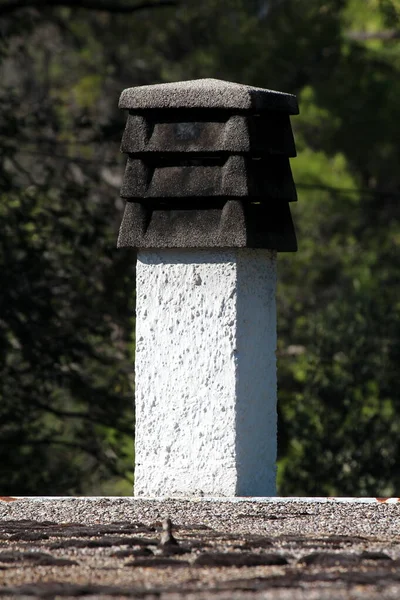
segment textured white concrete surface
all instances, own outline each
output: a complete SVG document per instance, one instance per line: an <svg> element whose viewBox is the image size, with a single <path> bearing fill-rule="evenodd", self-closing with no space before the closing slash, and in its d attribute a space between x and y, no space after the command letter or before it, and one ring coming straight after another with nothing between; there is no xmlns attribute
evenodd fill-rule
<svg viewBox="0 0 400 600"><path fill-rule="evenodd" d="M136 439L135 496L273 496L275 492L276 431L276 311L275 306L276 254L267 250L236 249L216 250L181 249L177 250L144 250L139 252L137 266L136 347Z"/></svg>

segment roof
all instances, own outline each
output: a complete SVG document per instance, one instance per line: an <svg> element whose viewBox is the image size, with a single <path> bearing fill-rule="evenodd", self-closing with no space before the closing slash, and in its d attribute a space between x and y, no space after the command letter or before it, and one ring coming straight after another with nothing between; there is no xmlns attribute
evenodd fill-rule
<svg viewBox="0 0 400 600"><path fill-rule="evenodd" d="M400 504L322 501L229 499L225 500L149 500L137 498L114 498L20 499L0 498L0 597L28 597L144 598L148 600L262 600L342 600L352 598L397 600L400 596Z"/></svg>
<svg viewBox="0 0 400 600"><path fill-rule="evenodd" d="M119 107L134 110L165 109L196 109L200 108L215 109L228 109L234 111L256 112L261 111L282 111L292 114L299 114L296 96L282 92L216 79L209 78L134 87L125 89L120 96Z"/></svg>

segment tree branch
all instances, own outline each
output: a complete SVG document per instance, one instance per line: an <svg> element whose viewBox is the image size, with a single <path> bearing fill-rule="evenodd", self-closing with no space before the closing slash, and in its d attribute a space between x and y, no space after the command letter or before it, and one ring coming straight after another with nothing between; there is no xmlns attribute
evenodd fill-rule
<svg viewBox="0 0 400 600"><path fill-rule="evenodd" d="M400 38L400 30L389 29L391 30L385 30L373 32L363 32L351 31L346 33L346 37L353 40L357 41L380 40L392 40Z"/></svg>
<svg viewBox="0 0 400 600"><path fill-rule="evenodd" d="M131 436L133 436L133 426L130 428L121 427L116 424L107 423L99 418L94 417L87 413L79 411L69 411L57 409L36 400L31 399L31 404L43 410L61 418L83 419L95 424L116 429L120 433Z"/></svg>
<svg viewBox="0 0 400 600"><path fill-rule="evenodd" d="M177 6L178 2L175 0L155 0L132 5L119 5L111 1L101 2L98 0L11 0L4 4L0 4L0 16L7 15L20 9L27 8L58 7L60 6L74 8L82 8L87 10L102 11L117 14L128 14L142 10L166 7Z"/></svg>
<svg viewBox="0 0 400 600"><path fill-rule="evenodd" d="M61 446L81 451L96 459L107 467L112 474L118 477L122 477L128 481L130 480L126 473L120 471L105 454L102 454L98 448L90 448L82 444L57 439L47 438L41 439L34 439L24 442L18 442L19 446L29 447L38 446ZM10 444L9 440L5 441L0 439L0 446Z"/></svg>

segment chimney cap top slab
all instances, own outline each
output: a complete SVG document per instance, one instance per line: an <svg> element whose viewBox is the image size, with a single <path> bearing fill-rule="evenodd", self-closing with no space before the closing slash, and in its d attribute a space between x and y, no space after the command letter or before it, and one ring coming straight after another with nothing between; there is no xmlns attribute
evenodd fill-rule
<svg viewBox="0 0 400 600"><path fill-rule="evenodd" d="M197 108L253 112L269 110L283 111L290 114L299 114L296 96L281 92L210 78L160 84L139 86L125 89L121 95L118 108L135 110L190 109L199 109Z"/></svg>

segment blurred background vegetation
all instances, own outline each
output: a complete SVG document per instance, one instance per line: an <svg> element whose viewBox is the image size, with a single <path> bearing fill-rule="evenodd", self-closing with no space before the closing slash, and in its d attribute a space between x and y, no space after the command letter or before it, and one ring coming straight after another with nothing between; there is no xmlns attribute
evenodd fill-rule
<svg viewBox="0 0 400 600"><path fill-rule="evenodd" d="M127 115L117 109L119 93L126 87L192 78L215 77L298 94L301 115L292 119L299 155L292 163L300 201L292 209L299 240L299 253L279 256L278 336L279 420L279 494L400 495L400 388L399 251L400 239L400 0L159 0L0 0L0 493L18 495L131 494L133 475L134 254L114 248L123 205L118 196L125 160L118 150Z"/></svg>

